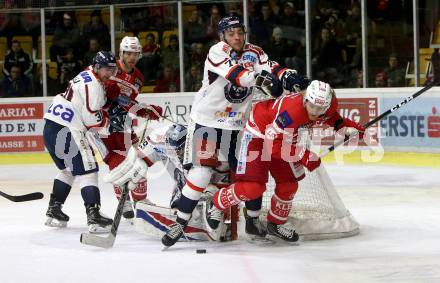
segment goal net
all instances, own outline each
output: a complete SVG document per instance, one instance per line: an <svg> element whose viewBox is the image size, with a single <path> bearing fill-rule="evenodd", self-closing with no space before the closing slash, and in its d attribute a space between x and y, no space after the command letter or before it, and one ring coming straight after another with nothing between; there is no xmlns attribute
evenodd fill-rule
<svg viewBox="0 0 440 283"><path fill-rule="evenodd" d="M292 209L289 216L288 222L293 224L298 234L305 240L314 240L340 238L356 235L359 233L359 225L344 204L338 194L331 180L328 175L324 165L322 165L313 172L306 171L306 177L299 182L299 187L294 199ZM265 217L270 206L270 201L273 194L275 185L274 180L270 178L266 191L263 197L263 214Z"/></svg>

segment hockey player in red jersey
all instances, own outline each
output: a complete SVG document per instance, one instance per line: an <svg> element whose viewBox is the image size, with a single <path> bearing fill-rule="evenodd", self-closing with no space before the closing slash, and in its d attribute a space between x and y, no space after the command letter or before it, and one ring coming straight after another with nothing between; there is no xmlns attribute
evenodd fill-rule
<svg viewBox="0 0 440 283"><path fill-rule="evenodd" d="M130 145L137 143L137 137L132 129L121 129L126 125L132 125L126 122L127 113L132 105L136 104L136 99L144 82L144 78L141 72L134 66L142 53L142 48L138 38L126 36L122 40L120 44L118 66L118 70L115 76L108 81L106 86L107 96L113 101L109 106L107 111L110 117L110 135L102 139L109 153L105 154L104 161L109 165L110 169L114 169L117 165L121 163L124 158L119 152L126 152ZM125 218L130 219L134 217L133 206L134 202L145 200L147 193L147 186L146 179L141 179L137 184L135 188L131 190L132 201L126 201L124 206L123 215ZM141 109L135 115L154 120L160 117L162 110L159 106L151 105L149 110ZM120 186L115 184L113 187L118 200L121 194L121 190ZM126 134L131 135L131 144L126 145L124 138ZM149 165L149 160L144 160Z"/></svg>
<svg viewBox="0 0 440 283"><path fill-rule="evenodd" d="M242 201L256 199L262 196L265 190L269 172L275 180L276 185L267 219L267 230L268 236L278 238L290 242L298 241L298 235L290 224L286 223L299 182L305 177L304 166L311 172L320 166L321 160L317 155L301 145L300 140L300 131L309 129L317 125L327 124L337 131L344 127L356 129L362 139L364 129L361 125L347 118L342 118L338 112L338 101L329 84L314 80L308 87L304 95L300 94L287 95L276 99L272 99L259 102L254 105L243 136L234 184L215 193L213 200L214 207L218 210L222 211ZM207 223L216 227L218 220L208 215Z"/></svg>
<svg viewBox="0 0 440 283"><path fill-rule="evenodd" d="M182 236L194 209L203 192L207 187L214 171L218 169L235 171L236 161L235 150L240 139L239 135L248 118L253 96L255 83L258 76L264 74L270 82L271 94L277 97L283 94L283 91L291 92L296 85L302 90L308 85L309 81L294 70L283 68L276 62L269 60L268 55L259 47L245 41L246 30L241 20L237 17L224 17L218 24L220 41L211 47L205 60L204 75L201 88L195 96L188 124L188 140L186 144L184 166L188 171L186 178L186 183L182 190L182 195L178 204L178 210L176 222L162 239L162 243L168 247L174 245ZM252 211L258 211L261 207L261 202L246 203L250 215ZM252 225L246 225L246 232L261 233L261 229L253 224L253 230L248 229ZM251 223L247 219L246 224Z"/></svg>

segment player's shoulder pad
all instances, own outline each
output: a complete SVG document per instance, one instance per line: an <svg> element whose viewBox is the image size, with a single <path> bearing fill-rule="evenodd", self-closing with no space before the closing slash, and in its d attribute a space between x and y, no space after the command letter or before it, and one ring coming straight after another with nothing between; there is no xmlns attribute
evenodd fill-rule
<svg viewBox="0 0 440 283"><path fill-rule="evenodd" d="M231 54L233 50L228 44L222 41L221 41L216 44L212 46L209 50L208 56L208 60L212 65L217 66L231 58Z"/></svg>
<svg viewBox="0 0 440 283"><path fill-rule="evenodd" d="M286 112L290 115L291 119L291 124L294 125L300 126L304 124L308 121L308 116L305 109L302 95L299 93L294 93L283 96L282 101L282 110L279 112Z"/></svg>
<svg viewBox="0 0 440 283"><path fill-rule="evenodd" d="M244 47L244 51L251 51L255 53L259 56L261 56L265 55L265 53L262 48L256 45L249 43L245 43Z"/></svg>
<svg viewBox="0 0 440 283"><path fill-rule="evenodd" d="M94 94L96 95L100 95L105 96L105 92L104 85L96 76L91 69L87 69L78 74L79 78L80 76L81 81L87 88L89 92Z"/></svg>

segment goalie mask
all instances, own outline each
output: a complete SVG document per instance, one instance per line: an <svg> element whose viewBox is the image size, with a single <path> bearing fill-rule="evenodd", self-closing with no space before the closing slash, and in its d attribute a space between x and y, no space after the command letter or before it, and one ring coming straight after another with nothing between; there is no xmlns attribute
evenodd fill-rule
<svg viewBox="0 0 440 283"><path fill-rule="evenodd" d="M180 157L178 158L183 158L183 150L185 145L187 132L187 128L182 125L174 124L169 127L169 128L165 134L165 140L169 153L170 153L174 152L176 156Z"/></svg>
<svg viewBox="0 0 440 283"><path fill-rule="evenodd" d="M317 116L324 114L329 108L333 97L333 91L329 84L318 80L313 80L307 88L306 92L304 96L304 104L306 105L307 102L310 103L309 108L307 109L310 114Z"/></svg>
<svg viewBox="0 0 440 283"><path fill-rule="evenodd" d="M132 52L137 53L137 60L138 58L139 60L142 55L142 47L140 43L138 38L136 37L125 36L121 41L119 51L119 58L122 58L124 52Z"/></svg>

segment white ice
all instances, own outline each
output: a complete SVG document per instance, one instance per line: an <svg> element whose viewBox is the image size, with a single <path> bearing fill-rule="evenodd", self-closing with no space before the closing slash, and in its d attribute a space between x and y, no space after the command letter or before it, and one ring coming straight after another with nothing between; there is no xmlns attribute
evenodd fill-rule
<svg viewBox="0 0 440 283"><path fill-rule="evenodd" d="M328 165L327 169L344 202L361 225L361 234L351 238L310 242L301 242L299 246L279 246L263 247L250 244L243 240L226 243L180 242L165 252L161 251L161 243L136 232L126 221L122 222L114 247L108 250L82 245L79 241L80 233L86 231L86 217L79 190L75 186L65 204L64 210L71 218L66 229L49 228L43 225L53 176L57 173L53 165L0 166L0 189L11 194L22 194L37 191L44 192L45 198L41 200L16 204L0 197L0 282L214 282L400 282L440 282L440 171L434 169L384 166L371 166ZM155 182L149 188L151 199L156 202L165 204L169 198L169 182ZM102 200L102 211L112 217L117 205L110 185L103 184L101 188ZM206 248L207 254L195 254L198 248Z"/></svg>

